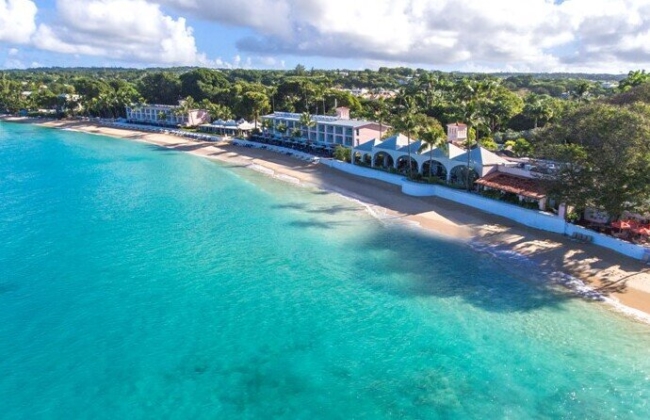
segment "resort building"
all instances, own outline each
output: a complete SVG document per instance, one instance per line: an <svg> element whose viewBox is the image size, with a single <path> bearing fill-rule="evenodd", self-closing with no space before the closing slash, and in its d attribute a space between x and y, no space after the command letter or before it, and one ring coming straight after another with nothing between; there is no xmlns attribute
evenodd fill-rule
<svg viewBox="0 0 650 420"><path fill-rule="evenodd" d="M547 193L540 174L536 174L528 170L503 165L499 165L491 172L475 181L481 191L497 191L503 196L507 194L512 194L517 201L522 202L535 203L540 210L545 210L547 203Z"/></svg>
<svg viewBox="0 0 650 420"><path fill-rule="evenodd" d="M542 179L551 176L540 172L531 171L531 166L507 160L482 147L476 147L468 151L457 146L453 143L449 143L443 148L430 148L418 140L409 140L405 135L398 134L381 141L374 139L352 149L353 163L406 174L408 170L409 154L411 165L411 173L426 177L430 175L448 183L462 186L466 185L468 172L472 184L476 184L479 190L484 191L494 190L496 195L510 194L510 198L515 201L526 202L542 210L546 209L547 198Z"/></svg>
<svg viewBox="0 0 650 420"><path fill-rule="evenodd" d="M200 109L194 109L183 111L181 106L154 104L139 104L126 107L126 118L128 122L175 127L179 126L188 127L194 127L209 122L210 118L209 114L206 110Z"/></svg>
<svg viewBox="0 0 650 420"><path fill-rule="evenodd" d="M224 121L220 119L208 124L203 124L198 127L200 131L202 131L218 135L229 137L245 137L254 130L255 126L254 124L241 119L237 121L231 120Z"/></svg>
<svg viewBox="0 0 650 420"><path fill-rule="evenodd" d="M405 135L398 134L381 141L375 139L355 147L352 152L355 163L359 162L366 165L404 173L408 171L409 154L410 156L412 173L421 174L426 177L429 173L445 181L459 184L463 182L468 164L468 152L452 143L447 144L446 148L436 148L432 150L419 140L409 140ZM516 165L482 147L478 147L469 151L469 166L472 178L477 179L495 170L498 165L513 166Z"/></svg>
<svg viewBox="0 0 650 420"><path fill-rule="evenodd" d="M300 130L300 138L309 142L325 145L341 145L349 147L355 147L372 139L381 137L391 126L369 121L350 119L348 107L338 107L335 116L315 115L311 116L314 126L310 127L303 126L300 121L303 114L298 113L276 112L261 117L267 127L272 135L276 137L281 137L289 135L296 130ZM279 128L285 129L280 132Z"/></svg>

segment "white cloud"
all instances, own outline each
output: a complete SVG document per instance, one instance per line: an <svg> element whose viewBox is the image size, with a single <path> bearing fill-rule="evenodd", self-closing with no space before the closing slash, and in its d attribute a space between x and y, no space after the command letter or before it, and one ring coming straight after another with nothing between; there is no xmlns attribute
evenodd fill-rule
<svg viewBox="0 0 650 420"><path fill-rule="evenodd" d="M577 41L573 52L561 60L568 65L586 66L596 66L600 64L607 67L637 68L641 66L648 66L650 62L650 48L647 43L650 39L650 1L646 0L571 0L561 5L560 9L571 17Z"/></svg>
<svg viewBox="0 0 650 420"><path fill-rule="evenodd" d="M259 65L265 68L278 68L280 69L285 67L285 64L284 60L280 60L274 57L270 56L262 56L252 59L254 65Z"/></svg>
<svg viewBox="0 0 650 420"><path fill-rule="evenodd" d="M25 64L21 61L16 59L6 59L2 66L3 69L22 69L26 68Z"/></svg>
<svg viewBox="0 0 650 420"><path fill-rule="evenodd" d="M631 69L650 67L650 0L490 0L376 0L370 1L332 0L56 0L56 8L36 27L37 9L34 0L0 0L0 42L31 44L39 49L80 56L95 56L136 65L200 65L208 67L283 67L285 57L322 57L354 60L360 63L386 63L396 65L421 65L445 69L490 69L514 71L595 71L626 72ZM214 32L200 34L206 41L219 48L219 33L231 27L245 28L249 34L237 40L240 58L210 59L197 48L197 36L185 17L216 23Z"/></svg>
<svg viewBox="0 0 650 420"><path fill-rule="evenodd" d="M35 20L37 12L37 8L35 4L32 0L0 0L0 42L4 41L12 43L24 43L28 42L36 27Z"/></svg>
<svg viewBox="0 0 650 420"><path fill-rule="evenodd" d="M207 58L198 52L192 28L187 26L185 18L175 19L163 13L158 5L142 0L57 0L57 20L51 24L40 24L33 38L34 45L41 49L63 53L101 56L119 60L148 64L185 65L208 64Z"/></svg>
<svg viewBox="0 0 650 420"><path fill-rule="evenodd" d="M174 7L180 10L190 12L202 18L220 22L227 25L249 27L254 29L263 35L283 37L289 39L291 34L292 15L300 17L302 9L310 9L313 2L307 1L302 2L291 0L242 0L234 2L230 0L158 0L157 3Z"/></svg>
<svg viewBox="0 0 650 420"><path fill-rule="evenodd" d="M251 29L254 35L239 40L237 46L244 52L269 55L320 56L442 66L503 68L537 71L612 68L626 64L630 66L649 65L650 61L650 0L566 0L562 2L551 0L436 0L375 0L371 2L343 0L255 0L241 1L234 7L232 0L159 0L158 3L227 25L235 25Z"/></svg>

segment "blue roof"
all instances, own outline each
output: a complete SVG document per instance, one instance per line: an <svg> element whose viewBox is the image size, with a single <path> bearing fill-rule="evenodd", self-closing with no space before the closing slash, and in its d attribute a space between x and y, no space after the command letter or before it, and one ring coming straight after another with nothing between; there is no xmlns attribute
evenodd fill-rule
<svg viewBox="0 0 650 420"><path fill-rule="evenodd" d="M471 161L481 165L495 165L508 163L508 161L482 147L478 147L471 150L469 156ZM466 152L452 159L456 161L467 162L467 152Z"/></svg>
<svg viewBox="0 0 650 420"><path fill-rule="evenodd" d="M422 144L422 140L418 140L416 141L412 141L409 146L408 144L398 149L400 152L409 153L409 149L411 154L412 153L417 153Z"/></svg>
<svg viewBox="0 0 650 420"><path fill-rule="evenodd" d="M375 147L379 149L392 150L396 151L406 146L408 141L407 137L400 134L397 134L387 138Z"/></svg>
<svg viewBox="0 0 650 420"><path fill-rule="evenodd" d="M425 155L434 159L438 159L443 158L447 159L448 157L449 150L438 147L433 149L433 151L427 148L428 149L421 151L423 152L418 152L422 155Z"/></svg>
<svg viewBox="0 0 650 420"><path fill-rule="evenodd" d="M378 139L373 139L360 145L354 148L357 150L371 152L375 146L381 143Z"/></svg>
<svg viewBox="0 0 650 420"><path fill-rule="evenodd" d="M397 148L397 135L386 138L384 141L376 145L376 148L381 149L396 150Z"/></svg>

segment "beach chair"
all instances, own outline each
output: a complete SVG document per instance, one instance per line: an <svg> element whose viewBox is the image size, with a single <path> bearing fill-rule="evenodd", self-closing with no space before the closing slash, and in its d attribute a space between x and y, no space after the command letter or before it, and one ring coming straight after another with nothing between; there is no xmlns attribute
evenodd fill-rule
<svg viewBox="0 0 650 420"><path fill-rule="evenodd" d="M592 243L593 241L593 236L584 234L578 232L574 232L571 237L572 240L577 242L584 243Z"/></svg>

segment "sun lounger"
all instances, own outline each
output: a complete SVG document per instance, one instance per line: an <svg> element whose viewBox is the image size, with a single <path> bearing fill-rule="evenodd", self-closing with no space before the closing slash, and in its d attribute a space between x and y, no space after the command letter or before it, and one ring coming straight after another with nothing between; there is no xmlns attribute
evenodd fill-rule
<svg viewBox="0 0 650 420"><path fill-rule="evenodd" d="M571 237L572 240L583 243L589 243L593 242L593 236L584 234L578 232L574 232Z"/></svg>

